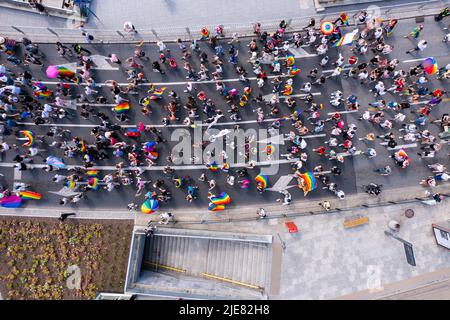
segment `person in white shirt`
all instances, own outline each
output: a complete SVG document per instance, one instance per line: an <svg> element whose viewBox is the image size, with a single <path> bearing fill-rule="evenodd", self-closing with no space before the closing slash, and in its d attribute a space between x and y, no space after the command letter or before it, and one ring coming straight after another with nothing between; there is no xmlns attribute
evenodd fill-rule
<svg viewBox="0 0 450 320"><path fill-rule="evenodd" d="M419 51L424 51L427 46L427 41L425 40L420 40L415 48L414 48L405 52L408 54L412 53L410 52Z"/></svg>

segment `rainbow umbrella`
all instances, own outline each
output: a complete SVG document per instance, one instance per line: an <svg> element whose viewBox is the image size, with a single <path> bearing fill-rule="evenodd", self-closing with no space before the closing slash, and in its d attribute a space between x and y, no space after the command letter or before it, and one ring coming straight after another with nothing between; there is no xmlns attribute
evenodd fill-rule
<svg viewBox="0 0 450 320"><path fill-rule="evenodd" d="M209 165L209 169L213 172L216 172L218 170L218 166L216 162L215 161Z"/></svg>
<svg viewBox="0 0 450 320"><path fill-rule="evenodd" d="M300 69L295 66L293 66L290 71L290 75L293 76L294 76L300 73L301 71L301 69Z"/></svg>
<svg viewBox="0 0 450 320"><path fill-rule="evenodd" d="M437 61L432 57L428 57L423 61L422 66L427 74L430 75L437 73L439 69L438 66Z"/></svg>
<svg viewBox="0 0 450 320"><path fill-rule="evenodd" d="M114 107L114 111L119 114L128 112L130 110L130 106L128 102L125 101L119 104Z"/></svg>
<svg viewBox="0 0 450 320"><path fill-rule="evenodd" d="M308 172L301 174L302 173L297 173L298 180L299 186L304 192L304 196L305 196L309 193L308 192L313 190L317 188L317 182L315 177L313 173L312 172Z"/></svg>
<svg viewBox="0 0 450 320"><path fill-rule="evenodd" d="M271 145L267 145L265 149L266 153L269 155L273 154L273 153L275 150L275 148Z"/></svg>
<svg viewBox="0 0 450 320"><path fill-rule="evenodd" d="M141 211L146 214L151 214L157 211L159 207L159 204L157 200L151 199L146 200L141 206Z"/></svg>
<svg viewBox="0 0 450 320"><path fill-rule="evenodd" d="M98 185L99 179L95 177L94 178L90 178L88 182L88 186L94 190L98 190Z"/></svg>
<svg viewBox="0 0 450 320"><path fill-rule="evenodd" d="M321 32L325 35L331 35L333 33L334 29L334 24L332 22L328 21L323 21L320 27Z"/></svg>
<svg viewBox="0 0 450 320"><path fill-rule="evenodd" d="M217 206L218 205L226 205L230 203L231 203L231 198L226 192L222 192L219 196L212 196L210 199L211 203L212 203Z"/></svg>
<svg viewBox="0 0 450 320"><path fill-rule="evenodd" d="M268 184L268 179L267 175L263 174L258 174L260 175L256 176L255 181L260 184L262 184L262 188L265 189L267 188Z"/></svg>
<svg viewBox="0 0 450 320"><path fill-rule="evenodd" d="M31 191L21 191L20 193L20 197L24 200L40 200L42 197L43 196L39 193Z"/></svg>
<svg viewBox="0 0 450 320"><path fill-rule="evenodd" d="M28 141L22 145L25 147L29 147L33 146L35 141L34 138L34 133L32 131L28 130L21 130L20 133L24 135L24 137L28 139Z"/></svg>
<svg viewBox="0 0 450 320"><path fill-rule="evenodd" d="M286 85L283 91L283 95L287 96L292 95L293 91L293 87L290 85Z"/></svg>
<svg viewBox="0 0 450 320"><path fill-rule="evenodd" d="M2 207L9 208L19 208L22 202L22 198L18 196L14 195L11 195L11 196L4 198L1 199L0 203Z"/></svg>
<svg viewBox="0 0 450 320"><path fill-rule="evenodd" d="M290 54L289 53L286 57L286 61L288 66L293 66L295 64L295 60L294 55Z"/></svg>

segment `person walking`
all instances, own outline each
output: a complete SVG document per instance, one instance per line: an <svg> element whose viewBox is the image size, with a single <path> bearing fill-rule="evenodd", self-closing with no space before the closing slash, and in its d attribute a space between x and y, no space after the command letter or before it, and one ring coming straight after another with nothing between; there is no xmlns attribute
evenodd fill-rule
<svg viewBox="0 0 450 320"><path fill-rule="evenodd" d="M425 50L428 44L429 43L425 40L420 40L415 48L411 49L407 51L406 50L406 54L409 54L416 51L420 51L421 52Z"/></svg>
<svg viewBox="0 0 450 320"><path fill-rule="evenodd" d="M57 219L60 220L62 222L66 220L69 216L74 216L77 214L75 213L61 213L59 218Z"/></svg>

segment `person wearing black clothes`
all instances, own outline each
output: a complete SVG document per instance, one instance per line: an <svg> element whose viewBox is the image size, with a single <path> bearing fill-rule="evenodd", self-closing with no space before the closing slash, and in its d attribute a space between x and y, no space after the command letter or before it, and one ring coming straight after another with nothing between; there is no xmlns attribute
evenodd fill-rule
<svg viewBox="0 0 450 320"><path fill-rule="evenodd" d="M160 64L156 61L155 60L152 64L153 71L158 72L162 74L166 73L161 69L161 68Z"/></svg>
<svg viewBox="0 0 450 320"><path fill-rule="evenodd" d="M69 216L74 216L77 214L75 213L61 213L59 218L57 219L60 220L62 222L66 220Z"/></svg>
<svg viewBox="0 0 450 320"><path fill-rule="evenodd" d="M91 55L91 51L88 50L82 47L81 46L80 44L76 43L77 44L73 44L73 48L75 52L79 55L83 52L87 53L87 54Z"/></svg>

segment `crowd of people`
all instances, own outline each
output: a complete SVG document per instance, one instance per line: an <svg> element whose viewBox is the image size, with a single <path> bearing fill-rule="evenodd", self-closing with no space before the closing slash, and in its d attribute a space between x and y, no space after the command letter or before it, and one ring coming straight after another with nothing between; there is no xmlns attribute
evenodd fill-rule
<svg viewBox="0 0 450 320"><path fill-rule="evenodd" d="M393 151L385 166L373 170L383 176L391 175L394 165L406 171L411 162L408 150L394 148L404 143L417 142L420 146L419 158L432 159L445 145L449 136L450 117L446 112L439 118L433 118L432 111L442 106L450 76L450 63L431 72L422 63L406 68L391 56L396 50L389 40L400 22L396 19L384 20L362 11L353 17L359 28L353 35L350 47L342 47L350 17L342 12L335 21L329 21L333 28L325 32L313 17L303 30L288 33L286 21L282 21L275 31L264 30L258 22L254 27L254 36L247 45L250 59L240 61L238 44L244 41L236 32L227 37L221 25L210 31L206 27L201 30L201 38L186 42L177 40L187 81L183 93L174 89L158 88L152 85L144 97L139 97L140 112L153 123L151 104L153 100L168 100L161 121L162 125L181 124L187 128L195 128L195 121L204 118L209 130L222 118L236 123L241 120L241 109L251 107L259 124L269 123L269 131L291 126L287 151L281 157L291 160L293 172L301 172L311 152L327 160L330 166L316 165L312 171L322 187L341 199L345 199L345 193L332 178L344 174L341 164L345 161L345 154L355 155L360 151L369 159L378 156L373 141L380 142ZM173 155L161 160L158 149L163 148L167 138L157 127L140 122L133 128L123 127L133 121L128 112L131 95L140 95L139 87L152 79L153 75L144 73L144 66L150 65L154 73L169 73L180 67L164 41L158 41L155 48L159 53L159 59L152 61L143 48L144 41L137 43L132 57L120 57L114 53L109 54L110 62L126 69L128 85L124 86L114 79L102 83L111 94L101 90L92 70L91 52L86 45L56 42L55 49L60 56L77 62L80 67L74 72L58 74L59 82L53 90L34 75L27 66L48 64L38 45L26 38L19 40L0 37L2 57L0 68L0 119L4 137L13 135L29 144L25 147L4 141L0 146L0 153L14 153L15 170L22 171L34 168L33 164L43 163L43 170L56 172L52 181L73 191L73 195L61 197L60 204L76 203L86 198L87 193L100 187L110 192L117 188L134 185L137 195L163 203L170 203L172 196L169 186L185 190L187 202L196 201L199 188L206 188L213 197L218 183L201 172L195 177L179 176L172 166ZM337 90L331 93L328 106L318 102L312 90L320 90L339 78L354 79L353 84L363 86L374 99L369 106L362 106L357 96ZM246 168L233 169L226 165L227 154L221 154L220 170L225 171L228 185L243 189L255 186L261 194L266 189L263 182L254 183L249 177L249 170L256 170L255 162L249 162ZM94 123L88 138L73 136L71 131L55 125L62 119L72 119L75 114ZM315 51L321 62L307 70L298 69L289 49L303 46ZM339 107L359 113L359 121L366 123L383 134L371 133L362 138L357 135L359 124L347 123L339 111L328 117L328 111ZM447 164L436 163L428 164L430 175L417 183L432 188L449 179ZM425 52L430 45L424 37L427 28L418 24L409 34L401 35L412 40L415 46L406 53ZM241 92L225 80L224 67L230 64L245 87ZM145 166L161 165L166 178L153 181L144 179ZM324 133L328 136L321 146L311 149L303 135ZM209 98L197 85L203 81L213 81L220 100ZM120 158L113 172L100 172L95 168L100 160ZM48 125L46 134L38 135L21 123L28 120L37 126ZM112 103L118 105L112 109L114 117L90 105ZM279 202L285 206L293 202L289 190L281 190ZM301 78L300 97L292 97L295 77ZM371 184L364 191L377 196L381 193L381 185ZM67 168L63 158L75 158L84 165ZM218 170L213 154L204 163L210 171ZM139 34L132 22L127 22L124 27L126 32ZM246 160L250 156L252 139L247 137L245 143ZM271 98L265 100L260 88L273 88ZM448 16L450 10L446 7L435 18L441 20ZM75 111L71 107L70 97L74 97L81 106ZM365 150L357 150L356 141L363 141L369 145ZM331 62L329 57L332 50L338 50L338 58ZM43 153L54 154L58 148L63 151L63 157L49 156ZM87 44L94 38L82 27ZM432 88L428 85L432 79L440 81L439 87ZM213 58L207 57L206 42L214 52ZM430 192L435 201L442 201L442 194ZM138 210L134 200L126 206L131 210ZM163 213L162 221L170 221L172 214ZM6 187L2 192L4 196L16 191ZM432 133L431 125L441 129L438 135ZM210 141L205 141L196 147L204 149ZM414 113L414 119L409 122L407 112ZM329 202L325 201L320 204L329 211ZM262 217L267 216L263 208L257 212ZM228 111L220 110L219 105L226 104ZM194 67L194 59L199 61L199 68ZM331 72L322 72L331 66ZM448 42L448 34L442 40Z"/></svg>

